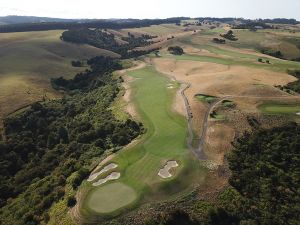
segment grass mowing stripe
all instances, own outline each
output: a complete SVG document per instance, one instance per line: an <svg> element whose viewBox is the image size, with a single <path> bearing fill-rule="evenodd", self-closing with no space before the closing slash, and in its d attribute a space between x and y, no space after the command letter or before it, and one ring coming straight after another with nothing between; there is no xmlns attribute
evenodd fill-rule
<svg viewBox="0 0 300 225"><path fill-rule="evenodd" d="M187 124L186 119L182 116L172 111L171 109L176 89L168 89L167 85L170 81L168 78L160 74L152 67L148 66L147 68L129 72L129 75L135 79L131 84L133 92L134 101L143 123L147 130L147 132L139 143L130 149L119 152L113 161L118 164L121 177L118 182L133 188L137 194L137 199L140 200L142 196L148 196L146 200L155 199L157 195L160 200L167 200L175 195L184 193L197 182L203 182L206 175L206 170L199 166L199 162L192 157L186 146ZM157 174L163 163L169 160L175 160L179 162L180 166L176 171L176 176L167 180L162 180ZM162 189L170 182L171 187L173 183L179 184L172 193ZM113 192L106 189L105 196L114 196ZM106 186L106 185L95 188L100 190ZM133 204L139 204L138 200ZM188 169L196 167L195 170ZM111 212L114 216L116 212ZM165 185L157 185L161 183ZM171 182L177 180L175 183Z"/></svg>

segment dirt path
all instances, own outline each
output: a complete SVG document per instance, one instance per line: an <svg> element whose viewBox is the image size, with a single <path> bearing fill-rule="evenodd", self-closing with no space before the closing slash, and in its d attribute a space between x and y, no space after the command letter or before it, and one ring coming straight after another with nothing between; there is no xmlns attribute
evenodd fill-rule
<svg viewBox="0 0 300 225"><path fill-rule="evenodd" d="M203 150L203 146L205 142L206 138L206 135L208 127L208 123L209 117L212 112L216 106L222 102L224 100L232 99L237 98L247 98L266 99L288 99L286 98L292 99L297 98L295 99L300 99L300 96L289 95L283 96L241 96L227 95L229 96L224 96L219 98L209 106L208 110L206 112L203 123L202 128L201 137L200 135L198 147L195 150L194 148L194 152L198 158L198 159L203 160L207 159L207 158Z"/></svg>
<svg viewBox="0 0 300 225"><path fill-rule="evenodd" d="M225 97L221 97L223 98L220 98L216 101L211 104L210 105L207 111L206 111L202 126L202 130L201 135L199 139L199 143L197 147L193 150L198 159L202 160L206 160L207 158L207 157L204 152L203 146L205 142L206 138L206 135L208 127L208 123L209 117L214 108L220 103L227 98Z"/></svg>

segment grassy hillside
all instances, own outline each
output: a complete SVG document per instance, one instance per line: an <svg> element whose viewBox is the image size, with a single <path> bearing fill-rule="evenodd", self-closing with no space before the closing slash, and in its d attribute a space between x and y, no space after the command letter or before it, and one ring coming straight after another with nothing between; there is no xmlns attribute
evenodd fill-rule
<svg viewBox="0 0 300 225"><path fill-rule="evenodd" d="M52 98L58 96L58 93L52 90L49 80L53 77L63 76L69 78L78 72L85 70L87 68L76 68L71 66L71 60L86 59L97 55L118 56L108 51L99 49L85 45L74 45L60 41L61 30L56 31L28 32L0 34L0 118L21 107L37 101L42 100L44 96L47 98Z"/></svg>

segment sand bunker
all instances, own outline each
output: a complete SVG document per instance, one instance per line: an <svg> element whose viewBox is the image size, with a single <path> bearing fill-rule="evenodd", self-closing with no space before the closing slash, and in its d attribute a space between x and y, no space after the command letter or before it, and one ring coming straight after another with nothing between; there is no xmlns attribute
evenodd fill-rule
<svg viewBox="0 0 300 225"><path fill-rule="evenodd" d="M295 114L299 116L300 116L300 112L299 112L297 113Z"/></svg>
<svg viewBox="0 0 300 225"><path fill-rule="evenodd" d="M110 164L106 166L101 170L100 171L89 176L90 177L86 180L90 182L95 180L99 175L108 171L112 169L114 169L118 167L118 165L113 163Z"/></svg>
<svg viewBox="0 0 300 225"><path fill-rule="evenodd" d="M172 174L168 171L173 168L178 167L178 163L175 161L168 161L166 165L165 164L164 168L160 169L158 175L163 178L168 178L172 177Z"/></svg>
<svg viewBox="0 0 300 225"><path fill-rule="evenodd" d="M113 172L105 178L104 179L100 179L100 180L94 183L93 182L93 186L99 186L107 182L108 181L112 180L116 180L120 178L120 173L118 172Z"/></svg>

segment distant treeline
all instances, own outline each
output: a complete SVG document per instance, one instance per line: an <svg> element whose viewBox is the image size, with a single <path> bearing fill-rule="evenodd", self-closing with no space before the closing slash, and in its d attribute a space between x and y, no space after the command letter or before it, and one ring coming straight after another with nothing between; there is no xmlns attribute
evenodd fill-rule
<svg viewBox="0 0 300 225"><path fill-rule="evenodd" d="M119 29L145 27L153 25L168 24L180 24L181 20L188 20L193 18L187 17L178 17L163 19L145 19L141 20L137 19L125 19L107 20L103 19L95 20L67 20L55 18L31 17L20 17L20 19L17 17L9 18L11 17L3 17L4 21L12 21L14 23L0 26L0 33L17 32L32 31L36 31L55 30L60 29L67 30L65 29L84 28ZM227 18L203 17L194 18L200 22L207 21L225 23L233 24L237 21L242 22L244 26L245 24L258 23L263 24L267 23L280 24L292 24L294 25L299 23L297 20L293 19L275 18L277 19L266 19L252 20L240 18L235 18L231 17Z"/></svg>
<svg viewBox="0 0 300 225"><path fill-rule="evenodd" d="M254 23L262 23L281 24L292 24L294 25L299 23L300 22L294 19L276 18L274 19L263 19L253 20L241 18L236 18L232 17L224 18L206 17L198 17L200 18L195 18L197 19L201 22L206 21L212 21L216 22L227 23L231 24L237 21L241 22L245 24Z"/></svg>
<svg viewBox="0 0 300 225"><path fill-rule="evenodd" d="M270 29L274 28L274 27L265 23L260 21L261 22L255 21L248 21L242 24L236 25L235 25L231 28L236 29L252 29L250 30L258 28L266 29Z"/></svg>
<svg viewBox="0 0 300 225"><path fill-rule="evenodd" d="M153 25L167 24L174 23L180 23L181 20L186 18L169 18L167 19L146 19L140 20L136 19L122 20L98 20L87 22L80 23L78 22L57 22L35 23L13 24L0 26L0 33L14 32L35 31L56 30L63 29L61 30L80 28L90 28L113 29L117 29L134 28L145 27Z"/></svg>
<svg viewBox="0 0 300 225"><path fill-rule="evenodd" d="M257 21L265 23L283 24L290 24L294 25L299 24L299 21L298 21L294 19L277 18L276 18L274 19L260 19Z"/></svg>

